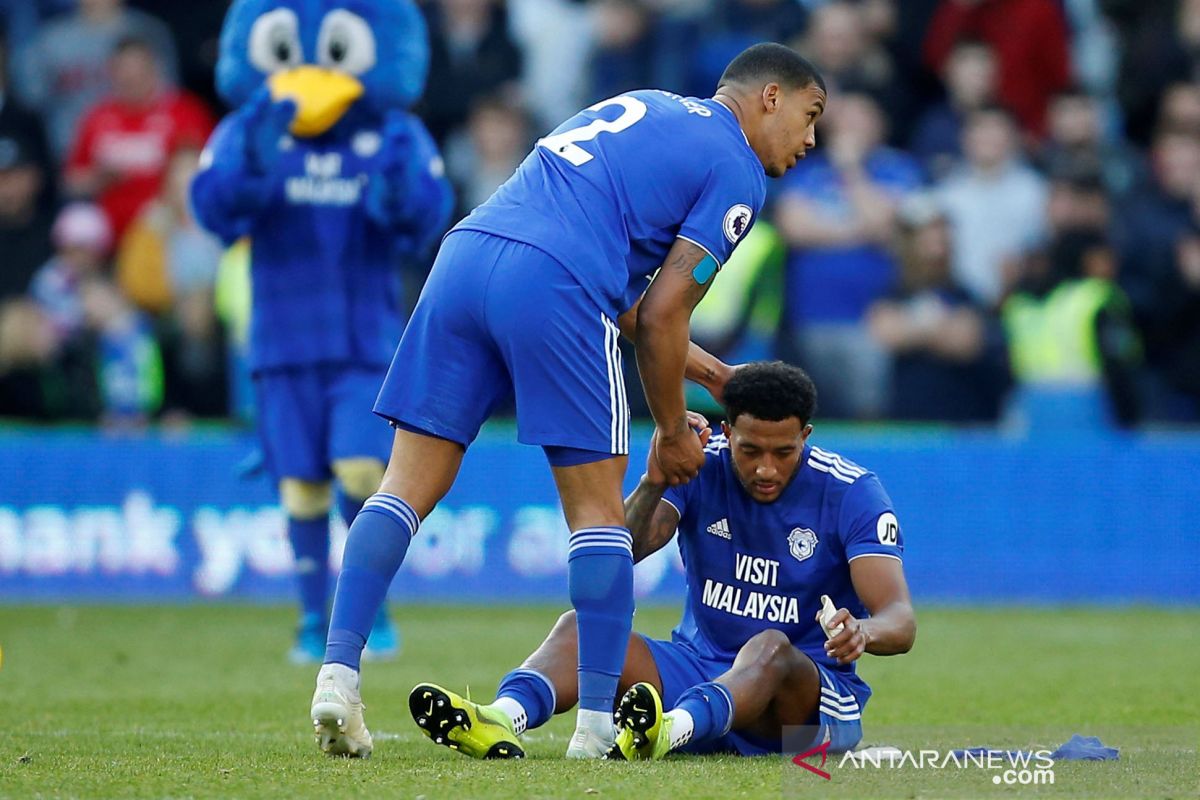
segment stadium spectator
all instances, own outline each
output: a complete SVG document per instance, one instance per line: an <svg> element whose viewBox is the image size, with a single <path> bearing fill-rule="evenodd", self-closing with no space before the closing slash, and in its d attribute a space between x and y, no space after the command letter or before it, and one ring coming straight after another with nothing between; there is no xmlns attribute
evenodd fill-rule
<svg viewBox="0 0 1200 800"><path fill-rule="evenodd" d="M844 0L832 0L814 11L803 41L803 51L810 53L835 90L868 93L881 105L881 110L887 115L889 131L896 131L902 139L911 114L907 89L899 82L890 56L880 41L876 40L860 5Z"/></svg>
<svg viewBox="0 0 1200 800"><path fill-rule="evenodd" d="M425 6L430 35L430 66L426 93L421 103L422 116L434 137L440 142L466 122L469 110L475 100L500 92L515 93L522 66L522 54L509 36L504 9L493 0L438 0Z"/></svg>
<svg viewBox="0 0 1200 800"><path fill-rule="evenodd" d="M460 218L485 201L505 181L511 176L531 146L530 121L523 109L498 97L484 99L477 104L469 117L465 133L451 138L445 149L447 171L457 190L458 214Z"/></svg>
<svg viewBox="0 0 1200 800"><path fill-rule="evenodd" d="M588 6L579 0L507 0L509 32L522 55L520 89L528 108L534 117L539 131L547 131L580 107L593 101L586 98L587 78L587 63L594 38L593 24Z"/></svg>
<svg viewBox="0 0 1200 800"><path fill-rule="evenodd" d="M161 352L148 319L142 315L107 277L93 276L82 282L81 294L87 327L93 338L94 360L101 407L101 421L108 427L120 429L142 426L160 409L163 397L163 366Z"/></svg>
<svg viewBox="0 0 1200 800"><path fill-rule="evenodd" d="M230 410L230 358L225 333L214 312L212 287L197 286L175 293L170 314L163 320L159 332L163 370L163 394L162 412L165 420L176 423L195 417L208 418L229 416Z"/></svg>
<svg viewBox="0 0 1200 800"><path fill-rule="evenodd" d="M1015 408L1025 424L1059 430L1102 427L1116 422L1127 427L1137 421L1140 407L1136 381L1142 355L1128 299L1115 282L1118 261L1114 250L1100 231L1078 228L1059 233L1044 252L1029 259L1018 287L1003 303L1002 316L1007 334L1013 374L1018 386L1014 398Z"/></svg>
<svg viewBox="0 0 1200 800"><path fill-rule="evenodd" d="M1048 136L1042 147L1039 159L1046 173L1072 169L1071 165L1093 165L1099 170L1107 189L1114 194L1123 194L1141 179L1141 166L1136 155L1121 140L1110 140L1105 133L1100 102L1078 87L1070 87L1055 95L1051 102L1048 115Z"/></svg>
<svg viewBox="0 0 1200 800"><path fill-rule="evenodd" d="M1055 0L942 0L930 24L925 41L926 64L936 72L940 72L955 43L965 37L984 39L995 48L999 65L999 99L1012 110L1026 131L1039 137L1044 130L1045 116L1050 97L1067 85L1071 77L1067 30L1061 7Z"/></svg>
<svg viewBox="0 0 1200 800"><path fill-rule="evenodd" d="M656 61L656 49L653 35L653 21L649 8L637 0L599 0L594 5L595 42L589 65L590 85L589 97L598 100L654 84L654 69Z"/></svg>
<svg viewBox="0 0 1200 800"><path fill-rule="evenodd" d="M145 206L126 232L120 243L116 258L116 278L124 294L143 310L155 314L163 314L171 309L179 295L197 291L212 291L223 249L219 241L195 223L188 202L188 187L198 168L199 152L190 147L175 152L170 159L160 195Z"/></svg>
<svg viewBox="0 0 1200 800"><path fill-rule="evenodd" d="M48 316L59 339L63 341L71 340L81 333L85 323L82 294L83 286L89 279L103 274L112 244L112 232L106 216L97 206L86 203L73 203L64 208L56 217L52 233L55 254L34 276L30 289L31 294Z"/></svg>
<svg viewBox="0 0 1200 800"><path fill-rule="evenodd" d="M813 153L784 179L776 211L776 224L792 250L786 274L786 307L797 358L822 386L823 407L827 416L869 418L884 412L887 362L864 325L864 313L871 303L891 291L896 279L896 262L889 249L896 231L896 208L902 199L921 185L919 166L908 154L885 147L886 123L880 107L866 94L842 94L830 108L825 127L828 145Z"/></svg>
<svg viewBox="0 0 1200 800"><path fill-rule="evenodd" d="M1164 88L1178 82L1198 79L1196 56L1200 49L1200 5L1192 0L1103 0L1104 9L1119 34L1120 67L1117 82L1117 97L1123 112L1128 136L1141 147L1149 146L1156 129L1156 118Z"/></svg>
<svg viewBox="0 0 1200 800"><path fill-rule="evenodd" d="M1018 132L1011 115L997 105L975 111L969 116L964 130L963 147L966 158L963 165L937 186L938 203L946 212L953 234L955 280L970 292L977 301L988 307L996 306L1015 273L1015 260L1042 241L1045 228L1046 182L1022 161L1018 144Z"/></svg>
<svg viewBox="0 0 1200 800"><path fill-rule="evenodd" d="M868 312L869 328L874 339L891 356L890 418L903 420L937 420L959 422L985 422L997 420L1008 377L1003 331L997 321L951 278L951 247L949 226L945 216L928 198L917 198L903 207L903 225L898 244L902 267L901 288L890 297L874 304Z"/></svg>
<svg viewBox="0 0 1200 800"><path fill-rule="evenodd" d="M167 79L172 81L176 74L176 49L168 29L158 20L138 10L125 8L123 0L78 0L78 7L74 12L47 22L19 59L20 69L15 83L24 100L43 115L53 149L60 160L65 159L83 116L110 91L111 84L107 64L116 45L125 38L133 36L145 41L154 51Z"/></svg>
<svg viewBox="0 0 1200 800"><path fill-rule="evenodd" d="M678 55L688 67L683 87L667 86L684 94L707 97L717 84L726 64L745 48L762 41L787 41L801 34L805 29L808 16L803 6L791 0L728 0L710 5L705 14L695 17L676 34L683 33L685 53ZM815 52L807 51L809 56L815 56Z"/></svg>
<svg viewBox="0 0 1200 800"><path fill-rule="evenodd" d="M945 63L941 76L945 89L945 98L925 110L915 124L909 144L910 151L921 163L931 178L942 178L951 171L962 155L962 131L966 116L973 111L995 102L997 69L994 49L982 40L964 39L956 43Z"/></svg>
<svg viewBox="0 0 1200 800"><path fill-rule="evenodd" d="M1187 132L1200 137L1200 84L1194 81L1174 83L1167 87L1163 94L1159 108L1157 125L1161 129L1171 129Z"/></svg>
<svg viewBox="0 0 1200 800"><path fill-rule="evenodd" d="M1189 133L1165 128L1156 135L1151 156L1153 180L1132 194L1122 205L1123 227L1121 282L1129 296L1146 343L1147 361L1158 370L1164 384L1151 400L1156 417L1196 419L1200 410L1200 379L1196 356L1200 349L1200 282L1197 278L1197 232L1200 228L1200 214L1197 210L1200 188L1200 139Z"/></svg>
<svg viewBox="0 0 1200 800"><path fill-rule="evenodd" d="M98 408L94 369L85 350L65 347L55 334L52 322L38 304L26 297L0 301L0 416L46 421L69 419L95 420Z"/></svg>
<svg viewBox="0 0 1200 800"><path fill-rule="evenodd" d="M38 168L42 177L42 203L47 207L51 207L54 199L57 169L55 161L50 151L44 127L38 115L23 104L13 91L12 73L7 64L7 54L11 51L10 40L0 28L0 138L11 138L21 143L27 152L24 157Z"/></svg>
<svg viewBox="0 0 1200 800"><path fill-rule="evenodd" d="M181 147L202 147L214 125L210 113L197 98L167 85L158 58L148 40L125 37L115 48L108 62L113 92L83 117L66 167L65 180L68 192L78 197L95 197L109 217L118 240L143 206L159 193L171 153Z"/></svg>
<svg viewBox="0 0 1200 800"><path fill-rule="evenodd" d="M0 253L4 254L0 267L0 300L23 294L27 289L32 276L51 254L50 238L51 214L41 199L48 178L37 160L37 145L22 132L0 128ZM8 117L0 110L0 125Z"/></svg>

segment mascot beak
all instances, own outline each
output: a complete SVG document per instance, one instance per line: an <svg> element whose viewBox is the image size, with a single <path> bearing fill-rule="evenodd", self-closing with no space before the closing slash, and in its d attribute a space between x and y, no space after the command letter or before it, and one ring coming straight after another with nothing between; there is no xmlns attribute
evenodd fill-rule
<svg viewBox="0 0 1200 800"><path fill-rule="evenodd" d="M297 110L289 131L297 137L313 137L325 132L335 124L364 92L363 84L351 75L307 65L272 74L267 81L273 100L292 99L297 105Z"/></svg>

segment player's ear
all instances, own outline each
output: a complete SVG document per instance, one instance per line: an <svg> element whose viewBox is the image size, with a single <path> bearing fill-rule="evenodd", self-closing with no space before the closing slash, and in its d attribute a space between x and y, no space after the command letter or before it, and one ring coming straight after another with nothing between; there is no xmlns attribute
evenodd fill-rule
<svg viewBox="0 0 1200 800"><path fill-rule="evenodd" d="M811 433L812 433L813 427L811 423L807 423L804 427L802 431L802 442L806 442Z"/></svg>
<svg viewBox="0 0 1200 800"><path fill-rule="evenodd" d="M773 114L778 111L780 100L780 84L773 82L769 82L763 88L761 97L765 113L769 114Z"/></svg>
<svg viewBox="0 0 1200 800"><path fill-rule="evenodd" d="M728 421L722 421L721 426L723 432L727 439L731 437L731 427Z"/></svg>

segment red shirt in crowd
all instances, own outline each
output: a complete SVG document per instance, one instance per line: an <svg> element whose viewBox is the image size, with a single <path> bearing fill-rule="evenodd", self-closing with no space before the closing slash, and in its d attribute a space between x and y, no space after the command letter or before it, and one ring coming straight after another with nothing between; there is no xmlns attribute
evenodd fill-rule
<svg viewBox="0 0 1200 800"><path fill-rule="evenodd" d="M157 196L170 157L178 148L187 147L202 148L213 128L213 118L206 106L198 99L184 92L171 90L164 92L148 105L132 106L108 99L97 104L84 116L67 163L68 173L78 171L100 171L114 176L99 193L98 201L109 217L118 239L147 201Z"/></svg>
<svg viewBox="0 0 1200 800"><path fill-rule="evenodd" d="M999 98L1014 114L1025 129L1039 136L1044 133L1047 106L1053 94L1067 86L1071 78L1067 26L1059 5L1053 0L943 0L933 17L924 42L924 54L927 65L939 74L955 43L964 38L975 38L989 43L996 51L999 70Z"/></svg>

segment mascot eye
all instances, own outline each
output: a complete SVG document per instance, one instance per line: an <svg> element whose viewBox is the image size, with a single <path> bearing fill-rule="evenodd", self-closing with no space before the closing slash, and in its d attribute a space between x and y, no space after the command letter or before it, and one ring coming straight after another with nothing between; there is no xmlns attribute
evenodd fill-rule
<svg viewBox="0 0 1200 800"><path fill-rule="evenodd" d="M298 19L292 10L285 8L278 8L259 17L252 26L249 39L249 55L251 63L261 71L268 74L298 65L302 59Z"/></svg>
<svg viewBox="0 0 1200 800"><path fill-rule="evenodd" d="M321 65L355 75L360 75L371 69L376 63L376 39L368 23L361 17L344 9L336 9L326 15L319 30L317 46L317 60Z"/></svg>

